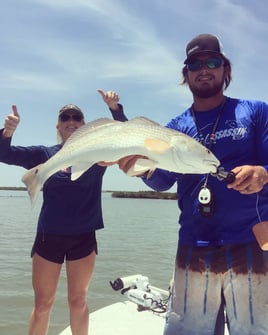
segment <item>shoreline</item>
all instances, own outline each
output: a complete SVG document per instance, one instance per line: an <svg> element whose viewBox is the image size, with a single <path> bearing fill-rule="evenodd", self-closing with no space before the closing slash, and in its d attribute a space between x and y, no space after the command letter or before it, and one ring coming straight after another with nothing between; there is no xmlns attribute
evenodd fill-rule
<svg viewBox="0 0 268 335"><path fill-rule="evenodd" d="M6 190L21 191L27 191L27 188L25 187L14 187L6 186L8 187L0 186L0 190Z"/></svg>
<svg viewBox="0 0 268 335"><path fill-rule="evenodd" d="M136 191L138 192L132 191L134 192L128 191L113 191L112 193L112 197L117 198L135 198L154 199L174 200L177 200L177 193L167 192L146 191Z"/></svg>
<svg viewBox="0 0 268 335"><path fill-rule="evenodd" d="M101 192L106 193L111 193L112 198L135 198L154 199L175 200L177 200L177 193L175 192L166 192L146 191L120 191L104 190ZM0 191L27 191L27 187L8 187L0 186Z"/></svg>

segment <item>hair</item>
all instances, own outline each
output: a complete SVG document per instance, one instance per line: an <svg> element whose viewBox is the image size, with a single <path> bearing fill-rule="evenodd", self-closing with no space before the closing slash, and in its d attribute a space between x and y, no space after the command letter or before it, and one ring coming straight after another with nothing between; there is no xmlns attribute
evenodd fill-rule
<svg viewBox="0 0 268 335"><path fill-rule="evenodd" d="M225 57L222 57L222 58L224 62L225 76L223 89L226 90L230 84L230 83L232 79L232 70L231 63L229 59ZM188 72L187 65L185 65L182 69L182 80L181 85L183 85L187 84L187 76Z"/></svg>
<svg viewBox="0 0 268 335"><path fill-rule="evenodd" d="M58 129L57 130L57 135L56 133L57 140L57 144L62 144L62 140L63 142L62 137Z"/></svg>

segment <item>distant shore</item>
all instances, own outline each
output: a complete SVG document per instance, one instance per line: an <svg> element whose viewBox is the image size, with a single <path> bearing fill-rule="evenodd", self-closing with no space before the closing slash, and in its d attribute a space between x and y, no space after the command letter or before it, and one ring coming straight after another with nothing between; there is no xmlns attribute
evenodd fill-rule
<svg viewBox="0 0 268 335"><path fill-rule="evenodd" d="M3 187L0 186L0 190L7 190L22 191L26 191L27 190L26 187L5 187L1 186Z"/></svg>
<svg viewBox="0 0 268 335"><path fill-rule="evenodd" d="M112 193L112 197L119 198L136 198L155 199L173 200L177 200L177 193L167 192L146 191L131 192L127 191L115 191L113 192Z"/></svg>
<svg viewBox="0 0 268 335"><path fill-rule="evenodd" d="M102 192L107 193L111 193L111 196L115 198L135 198L154 199L175 200L177 200L177 193L167 192L146 191L105 191L105 190ZM27 191L27 187L6 187L0 186L0 190L19 191Z"/></svg>

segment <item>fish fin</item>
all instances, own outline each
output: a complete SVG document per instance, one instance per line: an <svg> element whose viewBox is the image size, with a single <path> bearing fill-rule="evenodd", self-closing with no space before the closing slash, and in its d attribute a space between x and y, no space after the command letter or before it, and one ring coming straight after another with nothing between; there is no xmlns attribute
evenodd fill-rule
<svg viewBox="0 0 268 335"><path fill-rule="evenodd" d="M95 128L97 127L113 124L123 122L121 121L120 121L112 119L105 117L101 118L100 118L86 123L87 127Z"/></svg>
<svg viewBox="0 0 268 335"><path fill-rule="evenodd" d="M159 126L163 127L160 124L148 118L143 116L138 116L140 117L136 117L128 121L129 122L134 123L138 125L138 124L152 126Z"/></svg>
<svg viewBox="0 0 268 335"><path fill-rule="evenodd" d="M25 185L26 185L28 193L30 197L31 203L32 208L34 208L35 202L36 204L37 197L42 187L43 183L40 177L40 172L39 174L40 167L44 164L41 164L29 170L23 175L22 180Z"/></svg>
<svg viewBox="0 0 268 335"><path fill-rule="evenodd" d="M76 180L85 172L95 163L88 162L86 163L79 163L71 167L71 179L72 181Z"/></svg>
<svg viewBox="0 0 268 335"><path fill-rule="evenodd" d="M126 174L129 176L135 176L140 175L145 172L148 171L154 170L156 166L156 162L152 160L148 159L138 159L132 167L128 170Z"/></svg>
<svg viewBox="0 0 268 335"><path fill-rule="evenodd" d="M146 178L147 180L150 179L154 172L156 168L153 168L149 170Z"/></svg>
<svg viewBox="0 0 268 335"><path fill-rule="evenodd" d="M171 147L170 143L167 142L162 140L156 139L146 139L144 142L145 147L149 150L153 152L161 153L166 151L171 148Z"/></svg>

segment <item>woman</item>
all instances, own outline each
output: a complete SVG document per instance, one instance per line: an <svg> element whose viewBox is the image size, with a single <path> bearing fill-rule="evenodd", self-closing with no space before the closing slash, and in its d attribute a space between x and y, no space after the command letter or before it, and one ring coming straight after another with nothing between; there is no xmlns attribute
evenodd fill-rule
<svg viewBox="0 0 268 335"><path fill-rule="evenodd" d="M73 335L88 335L89 312L86 300L88 289L92 275L97 251L97 244L95 234L96 230L103 228L103 222L101 206L101 192L103 176L106 168L97 164L88 169L77 181L71 181L69 169L56 173L47 180L43 187L43 203L39 217L36 236L32 251L32 282L35 296L34 307L29 320L29 335L44 335L48 333L49 320L56 293L57 286L62 266L65 260L67 277L69 310L70 314L70 324ZM85 123L83 112L75 105L69 104L60 109L56 126L61 143L50 147L42 146L36 146L24 147L11 145L11 139L19 123L20 119L16 106L12 106L13 113L6 117L4 127L0 132L0 162L20 166L29 169L46 161L58 151L73 132ZM126 121L122 106L118 103L119 99L117 94L111 91L106 93L101 90L98 90L111 112L114 119L121 121Z"/></svg>

